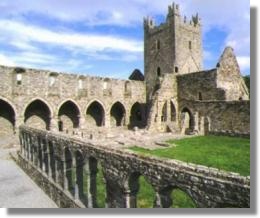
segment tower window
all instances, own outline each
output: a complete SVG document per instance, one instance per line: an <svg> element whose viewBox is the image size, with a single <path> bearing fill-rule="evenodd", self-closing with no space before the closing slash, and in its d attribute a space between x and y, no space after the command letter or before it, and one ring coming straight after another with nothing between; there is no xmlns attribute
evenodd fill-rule
<svg viewBox="0 0 260 218"><path fill-rule="evenodd" d="M178 67L175 67L175 73L178 73Z"/></svg>
<svg viewBox="0 0 260 218"><path fill-rule="evenodd" d="M199 92L199 100L202 101L202 94L203 93Z"/></svg>
<svg viewBox="0 0 260 218"><path fill-rule="evenodd" d="M192 43L193 42L189 41L189 48L191 51L192 47Z"/></svg>
<svg viewBox="0 0 260 218"><path fill-rule="evenodd" d="M22 74L21 73L17 73L16 77L17 85L21 85L22 83Z"/></svg>
<svg viewBox="0 0 260 218"><path fill-rule="evenodd" d="M161 68L159 66L157 69L157 76L160 77L161 75Z"/></svg>
<svg viewBox="0 0 260 218"><path fill-rule="evenodd" d="M159 50L160 50L161 46L160 44L160 40L156 40L156 49Z"/></svg>

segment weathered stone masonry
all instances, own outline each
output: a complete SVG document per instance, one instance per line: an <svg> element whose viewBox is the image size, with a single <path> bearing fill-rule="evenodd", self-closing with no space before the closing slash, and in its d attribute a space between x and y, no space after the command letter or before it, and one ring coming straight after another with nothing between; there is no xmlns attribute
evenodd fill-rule
<svg viewBox="0 0 260 218"><path fill-rule="evenodd" d="M101 164L106 186L106 201L107 207L136 207L136 197L139 188L138 181L138 176L143 175L146 179L153 187L156 193L156 198L154 202L154 207L169 207L172 202L170 195L171 191L175 188L179 188L188 194L194 201L198 207L250 207L250 178L240 176L234 173L229 173L206 167L192 164L188 164L177 160L167 160L156 158L140 156L131 152L123 150L110 148L73 138L63 134L54 133L22 126L20 132L21 151L19 155L19 163L60 207L96 207L96 188L95 179L97 171L97 161ZM72 178L70 171L72 167L76 167L75 186L71 188ZM82 174L83 170L87 171L88 179L88 183L87 187L83 187L83 182Z"/></svg>
<svg viewBox="0 0 260 218"><path fill-rule="evenodd" d="M33 127L55 131L78 134L91 134L98 131L103 132L115 127L144 128L152 132L172 132L184 134L199 134L204 135L211 132L216 134L249 135L250 131L249 125L250 113L249 94L242 77L233 49L228 46L224 51L214 69L204 71L202 66L203 58L201 21L198 15L193 16L190 21L180 15L179 5L174 4L169 6L165 22L157 26L151 18L144 18L144 76L137 70L130 76L131 80L121 80L60 73L48 71L0 66L0 136L13 134L19 125L24 124Z"/></svg>

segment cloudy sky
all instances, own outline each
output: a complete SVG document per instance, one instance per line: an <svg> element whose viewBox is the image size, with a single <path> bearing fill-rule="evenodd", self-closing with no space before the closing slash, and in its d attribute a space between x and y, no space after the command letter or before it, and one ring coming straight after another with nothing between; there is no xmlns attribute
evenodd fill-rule
<svg viewBox="0 0 260 218"><path fill-rule="evenodd" d="M34 0L0 0L0 65L20 66L45 69L66 72L84 73L92 75L121 78L127 78L134 69L139 68L143 73L143 16L150 16L159 22L164 21L168 6L174 0L108 0ZM197 12L202 19L203 29L204 55L204 68L214 68L224 48L228 45L234 48L243 74L250 74L250 8L248 0L175 0L181 6L181 13L189 18Z"/></svg>

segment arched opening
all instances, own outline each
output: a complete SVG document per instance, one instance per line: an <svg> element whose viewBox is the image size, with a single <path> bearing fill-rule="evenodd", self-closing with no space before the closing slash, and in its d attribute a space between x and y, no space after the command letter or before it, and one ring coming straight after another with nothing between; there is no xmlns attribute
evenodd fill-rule
<svg viewBox="0 0 260 218"><path fill-rule="evenodd" d="M194 201L190 195L184 191L176 187L169 186L159 191L158 194L160 205L163 208L196 208L196 205Z"/></svg>
<svg viewBox="0 0 260 218"><path fill-rule="evenodd" d="M94 102L90 104L87 110L86 116L86 120L90 127L91 126L96 126L101 127L99 126L104 126L104 109L102 105L99 102L95 101Z"/></svg>
<svg viewBox="0 0 260 218"><path fill-rule="evenodd" d="M174 122L176 121L176 109L173 102L171 101L170 105L171 113L171 121Z"/></svg>
<svg viewBox="0 0 260 218"><path fill-rule="evenodd" d="M10 136L14 134L15 132L15 112L13 108L10 104L5 101L0 99L0 137L5 136Z"/></svg>
<svg viewBox="0 0 260 218"><path fill-rule="evenodd" d="M68 102L63 103L58 112L58 114L59 122L58 120L59 131L63 131L67 130L67 131L71 130L75 128L79 128L79 125L80 111L76 104L71 101L66 101Z"/></svg>
<svg viewBox="0 0 260 218"><path fill-rule="evenodd" d="M156 195L154 190L152 186L147 182L146 178L138 173L134 173L130 176L129 181L129 186L131 198L131 207L142 208L153 208L154 206Z"/></svg>
<svg viewBox="0 0 260 218"><path fill-rule="evenodd" d="M160 77L161 77L161 68L159 66L157 69L157 76Z"/></svg>
<svg viewBox="0 0 260 218"><path fill-rule="evenodd" d="M195 121L194 123L194 118L191 112L188 108L184 108L181 112L181 119L182 133L185 134L189 135L193 133L194 131Z"/></svg>
<svg viewBox="0 0 260 218"><path fill-rule="evenodd" d="M172 200L172 203L171 208L196 208L196 205L192 198L185 192L178 188L176 188L172 190L170 195Z"/></svg>
<svg viewBox="0 0 260 218"><path fill-rule="evenodd" d="M83 155L80 151L76 151L75 155L76 161L76 182L78 189L78 196L82 203L87 206L87 194L86 196L87 190L85 190L87 187L87 183L86 185L84 184L86 180L87 175L88 174L84 173L84 159Z"/></svg>
<svg viewBox="0 0 260 218"><path fill-rule="evenodd" d="M55 160L54 147L52 142L50 140L48 143L49 147L49 151L50 163L50 169L51 177L53 180L54 181L59 182L57 181L56 180L56 173L55 164Z"/></svg>
<svg viewBox="0 0 260 218"><path fill-rule="evenodd" d="M69 148L66 147L65 150L65 172L66 182L65 187L67 186L68 191L74 196L74 192L75 182L74 184L75 179L76 171L75 173L75 168L73 168L73 163L72 154Z"/></svg>
<svg viewBox="0 0 260 218"><path fill-rule="evenodd" d="M45 129L49 130L50 128L50 123L51 113L49 108L47 105L47 104L40 100L35 100L29 104L26 109L24 115L24 123L29 126L32 127L41 129Z"/></svg>
<svg viewBox="0 0 260 218"><path fill-rule="evenodd" d="M200 101L204 100L202 98L202 94L203 93L199 92L199 101Z"/></svg>
<svg viewBox="0 0 260 218"><path fill-rule="evenodd" d="M167 100L164 104L162 109L161 122L166 122L167 120Z"/></svg>
<svg viewBox="0 0 260 218"><path fill-rule="evenodd" d="M119 126L124 126L125 122L125 112L126 114L124 106L119 102L116 102L112 107L110 111L110 119L111 123L110 121L112 127Z"/></svg>
<svg viewBox="0 0 260 218"><path fill-rule="evenodd" d="M143 128L144 126L143 113L143 109L141 104L137 102L132 106L130 113L130 127L133 128L131 127L136 127Z"/></svg>
<svg viewBox="0 0 260 218"><path fill-rule="evenodd" d="M98 208L105 208L106 200L106 188L104 180L104 176L101 164L98 162L96 158L92 157L90 157L89 160L89 170L88 177L89 175L88 182L85 179L85 183L84 187L87 183L87 187L89 187L89 191L88 204L89 207Z"/></svg>

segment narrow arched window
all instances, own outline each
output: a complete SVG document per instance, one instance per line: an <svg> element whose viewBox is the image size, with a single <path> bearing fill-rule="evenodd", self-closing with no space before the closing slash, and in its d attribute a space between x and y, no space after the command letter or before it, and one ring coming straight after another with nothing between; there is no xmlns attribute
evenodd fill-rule
<svg viewBox="0 0 260 218"><path fill-rule="evenodd" d="M161 77L161 68L159 66L157 69L157 76L160 77Z"/></svg>
<svg viewBox="0 0 260 218"><path fill-rule="evenodd" d="M202 94L203 93L199 92L199 100L202 101Z"/></svg>
<svg viewBox="0 0 260 218"><path fill-rule="evenodd" d="M191 51L192 47L192 43L193 42L189 41L189 48Z"/></svg>
<svg viewBox="0 0 260 218"><path fill-rule="evenodd" d="M161 46L160 40L156 40L156 49L159 50L160 50Z"/></svg>

